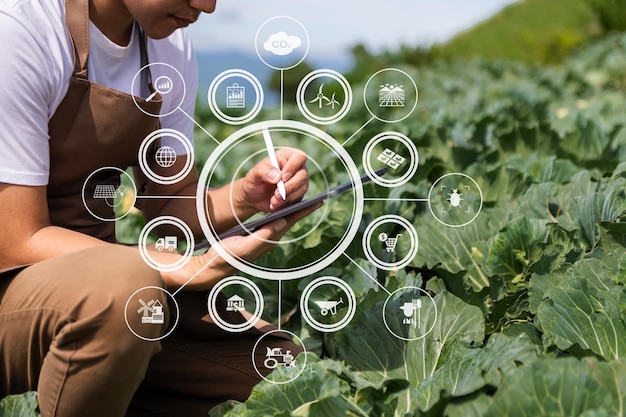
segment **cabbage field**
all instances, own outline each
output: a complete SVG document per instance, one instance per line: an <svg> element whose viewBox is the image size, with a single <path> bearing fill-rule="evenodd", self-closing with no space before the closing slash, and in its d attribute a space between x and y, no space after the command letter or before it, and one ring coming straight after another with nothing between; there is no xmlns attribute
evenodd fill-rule
<svg viewBox="0 0 626 417"><path fill-rule="evenodd" d="M281 296L281 325L302 339L307 348L307 365L299 376L287 384L259 383L246 403L228 402L212 410L210 416L314 416L464 416L626 416L626 139L626 35L616 35L585 48L559 66L534 66L511 62L477 61L439 62L421 70L397 65L412 76L419 88L419 102L412 116L393 125L394 130L411 138L419 150L419 169L409 183L398 188L366 187L367 196L381 198L367 203L360 233L373 218L383 214L398 215L410 221L419 236L419 250L408 266L390 272L378 269L366 260L357 238L347 251L354 262L341 258L319 274L339 277L351 286L358 301L355 316L342 331L318 333L303 321L297 299L313 277L285 282L280 296L274 283L261 280L268 318L276 317ZM426 205L413 202L427 195L434 181L449 172L463 172L477 181L483 193L483 205L479 217L464 227L445 227L434 219ZM406 341L391 335L380 318L388 293L407 285L425 290L433 298L436 311L425 309L422 314L431 315L433 330L423 339ZM344 218L332 215L301 243L302 249L324 251L324 241L343 232ZM361 106L355 104L346 119L325 129L335 137L350 137L367 119ZM32 416L33 395L7 398L0 405L1 416ZM217 137L227 137L234 129L201 116L205 128ZM353 160L360 161L366 142L356 139L345 145ZM365 126L359 136L369 138L391 127L376 121ZM270 252L268 262L288 262L299 254L297 248L290 252ZM277 368L273 381L292 380L294 368ZM119 231L122 236L139 235L136 218ZM197 160L205 160L212 148L198 138ZM302 119L294 106L285 108L285 119ZM339 168L330 159L323 168L330 178ZM353 85L356 96L365 86ZM270 111L261 117L276 117Z"/></svg>
<svg viewBox="0 0 626 417"><path fill-rule="evenodd" d="M395 199L368 203L363 225L379 214L396 214L411 220L420 238L419 252L407 267L388 273L369 264L356 244L350 252L357 265L344 259L325 272L349 283L359 300L355 317L344 330L321 335L303 323L296 301L308 280L289 282L283 288L284 327L299 335L309 350L306 369L288 384L260 383L245 403L226 403L210 412L212 416L464 416L613 416L626 414L626 193L626 35L612 37L584 49L558 67L537 67L509 62L466 61L436 64L426 69L401 68L410 73L420 87L420 100L414 115L392 127L412 139L420 151L419 170L409 184L395 189L366 188L370 195ZM464 227L442 227L423 205L411 201L427 195L434 180L449 172L463 172L479 182L485 203L477 219ZM433 297L437 312L433 331L420 340L403 341L391 335L380 318L387 295L378 284L391 291L407 285L422 288ZM344 121L327 129L336 137L349 137L362 123L365 116L354 109ZM342 230L332 219L322 225L316 241L308 240L308 246L323 245L324 239ZM263 287L269 309L276 304L275 284ZM357 139L348 145L348 151L359 161L364 144ZM367 125L361 136L372 137L386 126L374 123ZM286 380L291 380L293 371L286 368L274 372ZM332 160L324 170L333 173ZM379 281L364 279L364 272ZM280 253L281 260L292 255Z"/></svg>

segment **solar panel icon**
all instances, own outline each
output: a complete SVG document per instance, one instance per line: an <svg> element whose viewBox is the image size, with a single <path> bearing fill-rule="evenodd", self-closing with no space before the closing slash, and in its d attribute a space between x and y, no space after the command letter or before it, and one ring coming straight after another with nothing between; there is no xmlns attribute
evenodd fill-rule
<svg viewBox="0 0 626 417"><path fill-rule="evenodd" d="M115 198L116 196L116 190L114 185L106 184L99 184L98 186L97 184L94 193L93 198L98 199L108 199Z"/></svg>
<svg viewBox="0 0 626 417"><path fill-rule="evenodd" d="M123 196L125 191L125 187L121 186L117 190L115 185L109 184L98 184L95 188L93 195L93 199L104 199L109 207L114 207L120 204L122 201L116 202L115 199L119 196ZM113 200L113 202L109 202L109 200Z"/></svg>

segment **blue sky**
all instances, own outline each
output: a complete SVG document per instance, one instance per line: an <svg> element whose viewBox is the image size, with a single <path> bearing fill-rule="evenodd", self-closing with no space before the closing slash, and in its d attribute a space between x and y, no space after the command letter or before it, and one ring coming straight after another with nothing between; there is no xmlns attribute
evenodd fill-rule
<svg viewBox="0 0 626 417"><path fill-rule="evenodd" d="M355 43L365 43L372 51L397 48L400 44L417 45L443 41L489 17L507 5L518 0L386 0L380 1L341 0L218 0L216 13L204 16L188 30L197 52L234 51L254 51L256 32L264 21L276 16L289 16L301 22L309 33L311 44L310 55L341 56Z"/></svg>

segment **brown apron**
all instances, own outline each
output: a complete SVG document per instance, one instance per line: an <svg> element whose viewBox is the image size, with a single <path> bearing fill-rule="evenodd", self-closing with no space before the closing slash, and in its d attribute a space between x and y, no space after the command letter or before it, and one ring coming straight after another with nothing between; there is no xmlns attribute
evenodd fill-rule
<svg viewBox="0 0 626 417"><path fill-rule="evenodd" d="M138 150L143 139L158 126L158 119L147 115L136 107L132 96L89 82L87 75L89 44L88 18L89 10L88 0L66 0L67 24L75 47L75 66L67 93L49 124L50 142L50 178L48 188L48 205L52 224L87 234L111 242L115 242L115 223L98 220L84 206L81 195L92 198L97 184L119 185L120 179L115 170L109 170L111 175L88 182L83 195L83 184L91 174L103 167L115 167L123 170L138 163ZM262 363L267 348L277 348L297 354L301 349L290 341L287 335L276 333L259 344L257 336L276 327L261 328L262 323L242 334L231 334L223 331L212 323L206 311L206 293L182 292L177 296L180 300L180 330L161 342L162 352L151 358L144 381L132 399L130 415L206 415L210 407L228 399L245 400L259 378L252 366L252 348L258 344L257 359ZM162 98L158 95L150 102L137 98L139 105L149 114L159 114ZM133 372L144 366L138 363L129 363L128 384L140 384ZM245 320L239 312L228 320L235 323ZM154 92L148 75L145 80L147 94ZM114 218L113 209L103 205L97 209L108 210L110 214L107 218ZM136 186L140 191L149 192L148 183ZM97 204L106 205L106 200L89 201L90 206ZM142 47L144 64L148 61L144 43ZM107 345L100 340L94 340L96 346ZM93 322L88 328L98 328ZM115 338L115 334L109 334L106 338ZM225 311L225 306L219 306L220 311ZM42 336L33 332L33 338ZM20 269L14 269L13 276ZM226 304L221 296L221 304Z"/></svg>
<svg viewBox="0 0 626 417"><path fill-rule="evenodd" d="M92 173L103 167L114 167L124 170L129 166L136 166L138 162L138 150L143 139L158 127L158 118L152 117L139 110L139 104L147 114L159 114L162 99L158 94L150 103L141 98L136 98L137 105L131 95L88 81L87 67L89 52L89 0L66 0L67 25L74 44L75 62L73 73L66 96L49 122L50 175L47 193L51 224L80 232L111 242L115 242L115 222L99 220L87 210L81 198L83 194L93 212L110 214L105 219L114 219L113 209L107 203L106 199L94 198L95 186L99 184L114 185L116 189L120 185L119 171L111 169L99 171L105 174L84 182ZM142 66L147 63L145 38L141 38ZM145 77L146 91L153 92L149 77Z"/></svg>

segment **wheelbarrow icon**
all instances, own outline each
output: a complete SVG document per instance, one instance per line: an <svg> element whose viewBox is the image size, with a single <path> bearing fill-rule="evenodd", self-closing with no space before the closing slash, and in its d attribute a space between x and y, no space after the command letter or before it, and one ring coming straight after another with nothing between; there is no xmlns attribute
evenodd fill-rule
<svg viewBox="0 0 626 417"><path fill-rule="evenodd" d="M322 316L326 316L330 310L331 315L335 315L337 312L337 305L341 303L342 305L343 301L341 297L339 301L315 301L315 305L316 303L321 310L321 312Z"/></svg>

